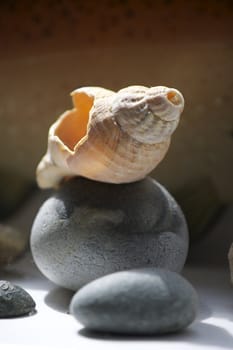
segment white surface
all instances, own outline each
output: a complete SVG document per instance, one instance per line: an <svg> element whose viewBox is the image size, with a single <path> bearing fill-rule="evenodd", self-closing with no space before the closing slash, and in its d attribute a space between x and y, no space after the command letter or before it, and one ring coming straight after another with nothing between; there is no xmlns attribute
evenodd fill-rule
<svg viewBox="0 0 233 350"><path fill-rule="evenodd" d="M223 268L200 268L187 267L184 272L185 277L192 283L197 290L200 298L200 312L197 320L182 333L156 337L129 337L92 334L88 332L71 316L67 312L72 292L58 288L44 278L35 267L30 256L19 262L16 267L12 267L5 272L1 274L1 279L6 279L23 287L29 292L36 302L36 314L26 317L0 320L0 350L16 350L79 349L104 349L123 349L162 350L217 349L233 349L233 288L230 284L228 270Z"/></svg>

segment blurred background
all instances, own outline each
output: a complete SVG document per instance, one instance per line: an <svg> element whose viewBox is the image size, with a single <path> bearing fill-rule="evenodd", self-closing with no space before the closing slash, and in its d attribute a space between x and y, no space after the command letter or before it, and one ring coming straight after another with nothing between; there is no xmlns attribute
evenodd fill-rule
<svg viewBox="0 0 233 350"><path fill-rule="evenodd" d="M46 150L48 128L61 113L71 107L70 92L78 87L96 85L115 90L131 85L143 85L150 86L163 85L179 89L184 94L186 105L179 126L172 139L172 144L164 161L153 171L152 176L168 188L180 204L186 215L193 243L209 233L211 227L227 213L228 220L233 217L229 213L233 197L233 75L232 71L233 55L233 2L229 0L156 0L106 0L102 1L78 0L34 1L1 0L0 5L0 198L0 218L3 223L7 223L36 191L35 176L35 168ZM217 232L216 237L227 246L232 238L232 221L227 227L228 237L222 239ZM36 204L34 212L23 217L29 229L37 209ZM23 235L28 239L28 233Z"/></svg>

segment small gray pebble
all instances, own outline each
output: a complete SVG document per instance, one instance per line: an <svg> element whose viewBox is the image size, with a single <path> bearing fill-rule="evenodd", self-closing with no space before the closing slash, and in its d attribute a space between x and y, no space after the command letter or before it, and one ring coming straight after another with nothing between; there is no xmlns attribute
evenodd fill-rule
<svg viewBox="0 0 233 350"><path fill-rule="evenodd" d="M117 185L97 182L81 178L75 178L68 181L51 197L45 202L39 211L32 227L31 242L31 248L35 262L43 274L55 283L63 287L77 291L81 287L95 279L114 272L129 269L154 266L169 269L177 272L181 271L186 259L188 248L188 233L185 219L178 205L166 189L150 177L134 183Z"/></svg>
<svg viewBox="0 0 233 350"><path fill-rule="evenodd" d="M189 282L178 274L164 269L150 268L133 270L114 273L96 280L83 287L76 293L71 302L70 311L79 322L92 331L131 334L159 334L180 331L189 325L195 318L198 306L198 300L196 292Z"/></svg>
<svg viewBox="0 0 233 350"><path fill-rule="evenodd" d="M30 295L22 288L18 286L14 285L7 281L1 280L0 283L0 318L15 317L25 315L30 313L34 311L36 305L34 301Z"/></svg>
<svg viewBox="0 0 233 350"><path fill-rule="evenodd" d="M23 235L23 233L16 229L10 226L0 224L0 267L9 264L18 258L26 249L28 242L28 237L27 235Z"/></svg>

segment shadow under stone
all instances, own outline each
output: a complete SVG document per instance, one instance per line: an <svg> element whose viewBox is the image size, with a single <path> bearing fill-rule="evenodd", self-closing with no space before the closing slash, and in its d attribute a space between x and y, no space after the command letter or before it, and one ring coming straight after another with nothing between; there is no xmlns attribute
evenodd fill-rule
<svg viewBox="0 0 233 350"><path fill-rule="evenodd" d="M186 329L180 332L160 335L137 335L119 334L96 332L83 328L78 331L78 335L87 338L91 339L95 339L107 341L113 340L118 341L147 341L174 342L196 344L209 347L211 346L220 347L224 349L232 349L233 339L232 335L224 329L220 327L202 322L196 321L193 325Z"/></svg>
<svg viewBox="0 0 233 350"><path fill-rule="evenodd" d="M69 313L69 306L72 298L75 293L75 292L64 288L58 287L56 287L48 292L47 296L46 294L44 301L45 300L46 305L57 311L64 313Z"/></svg>

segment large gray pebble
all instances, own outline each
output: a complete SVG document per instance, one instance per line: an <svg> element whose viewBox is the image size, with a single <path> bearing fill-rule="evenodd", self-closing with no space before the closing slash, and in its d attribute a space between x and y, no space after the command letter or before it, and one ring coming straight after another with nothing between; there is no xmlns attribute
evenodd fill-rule
<svg viewBox="0 0 233 350"><path fill-rule="evenodd" d="M0 283L0 318L16 317L28 314L34 311L35 307L35 303L31 296L22 288L11 283L7 281L1 280Z"/></svg>
<svg viewBox="0 0 233 350"><path fill-rule="evenodd" d="M197 296L195 291L189 282L176 273L167 270L152 268L143 269L119 272L108 275L91 282L76 293L72 300L70 308L71 312L79 322L90 330L106 332L140 334L153 334L173 332L181 330L189 325L195 318L197 310Z"/></svg>
<svg viewBox="0 0 233 350"><path fill-rule="evenodd" d="M33 224L31 239L31 247L35 262L44 275L57 284L64 287L76 290L85 284L101 276L121 270L151 266L163 267L175 271L181 271L186 258L188 247L188 233L184 217L176 202L164 188L154 180L147 178L142 181L128 184L116 185L97 182L81 178L74 178L63 185L60 190L45 202L41 208Z"/></svg>

